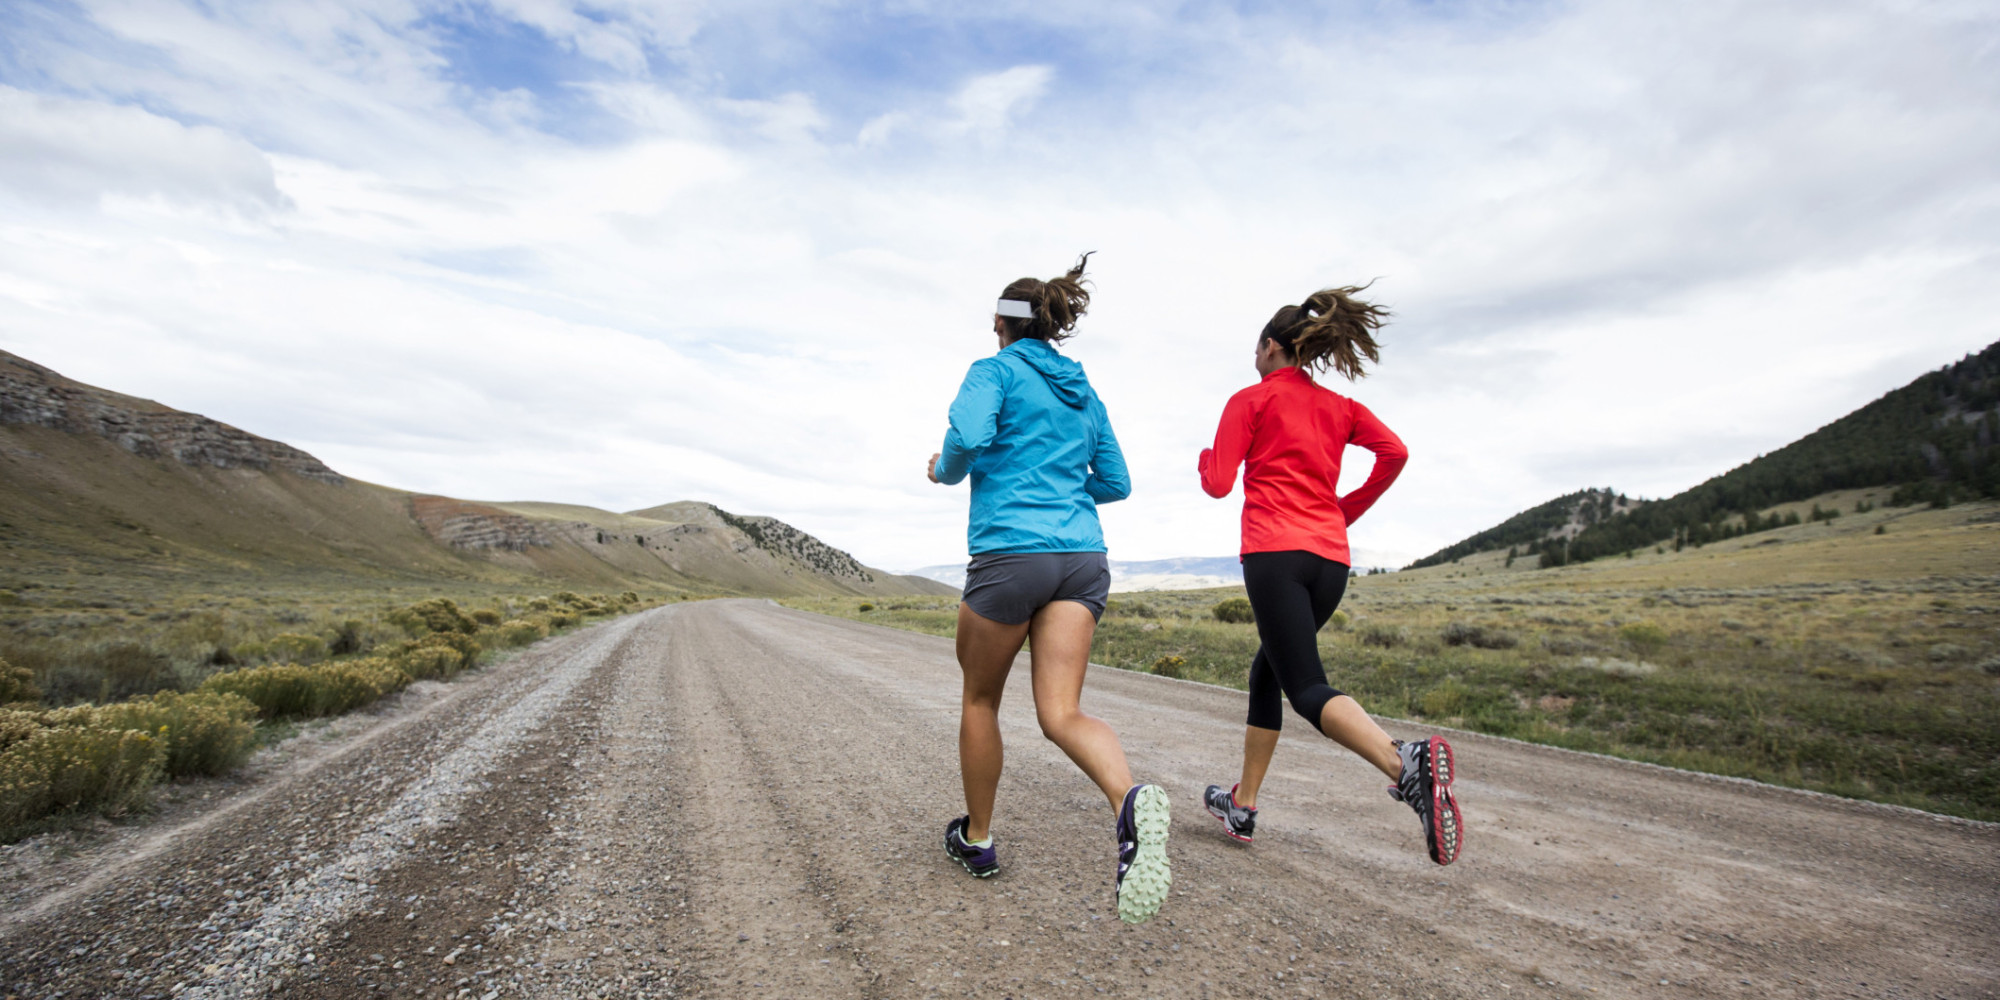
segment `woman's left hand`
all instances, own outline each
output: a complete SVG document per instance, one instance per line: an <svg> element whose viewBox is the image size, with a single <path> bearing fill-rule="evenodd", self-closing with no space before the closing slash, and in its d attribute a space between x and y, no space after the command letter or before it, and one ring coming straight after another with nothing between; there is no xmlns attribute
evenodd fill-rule
<svg viewBox="0 0 2000 1000"><path fill-rule="evenodd" d="M941 456L941 453L934 453L930 458L927 467L927 476L931 482L936 483L940 482L936 474L936 465Z"/></svg>

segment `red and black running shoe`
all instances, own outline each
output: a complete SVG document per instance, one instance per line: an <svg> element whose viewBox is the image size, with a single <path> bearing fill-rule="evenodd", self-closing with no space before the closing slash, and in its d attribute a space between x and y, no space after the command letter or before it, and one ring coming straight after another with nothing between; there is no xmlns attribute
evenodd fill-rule
<svg viewBox="0 0 2000 1000"><path fill-rule="evenodd" d="M1462 818L1451 789L1456 765L1451 747L1442 737L1432 736L1416 742L1397 742L1397 751L1402 763L1402 772L1397 785L1388 789L1391 797L1410 805L1422 822L1430 857L1439 865L1448 865L1459 857L1463 839Z"/></svg>
<svg viewBox="0 0 2000 1000"><path fill-rule="evenodd" d="M1251 807L1243 807L1236 803L1235 796L1237 785L1226 791L1218 785L1209 785L1205 790L1203 798L1206 809L1222 823L1226 835L1245 844L1253 841L1257 810Z"/></svg>

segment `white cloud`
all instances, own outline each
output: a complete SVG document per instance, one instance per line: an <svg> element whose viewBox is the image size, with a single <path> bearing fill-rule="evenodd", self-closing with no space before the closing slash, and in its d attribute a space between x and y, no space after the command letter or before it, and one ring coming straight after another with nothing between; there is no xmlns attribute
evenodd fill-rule
<svg viewBox="0 0 2000 1000"><path fill-rule="evenodd" d="M1380 374L1350 389L1412 444L1411 469L1355 533L1363 561L1397 564L1585 484L1664 494L1774 447L1993 337L2000 198L2000 72L1982 57L2000 31L1977 9L1849 4L1587 5L1533 16L1304 22L1212 12L1179 23L1139 6L989 12L1115 47L1000 58L885 82L727 80L702 31L733 8L524 0L475 10L519 20L605 71L556 90L472 90L450 79L428 18L458 7L382 0L368 5L290 2L222 10L165 3L86 3L90 18L126 52L40 39L31 90L0 90L0 178L10 218L0 239L0 345L83 379L208 414L306 447L352 475L416 489L487 499L552 499L629 509L688 496L784 517L886 567L947 563L962 553L965 495L921 480L964 366L993 347L985 310L1010 278L1053 274L1091 249L1098 296L1073 345L1111 408L1139 490L1104 515L1120 559L1233 552L1239 503L1203 497L1192 469L1226 395L1251 382L1250 343L1270 311L1326 283L1368 280L1397 311ZM563 114L602 116L588 139L555 127ZM660 72L660 52L700 71ZM816 37L773 39L789 55Z"/></svg>
<svg viewBox="0 0 2000 1000"><path fill-rule="evenodd" d="M118 195L259 214L285 207L268 158L253 145L214 126L188 126L142 109L42 95L0 85L0 188L22 199L46 203L80 203L94 206L103 196Z"/></svg>

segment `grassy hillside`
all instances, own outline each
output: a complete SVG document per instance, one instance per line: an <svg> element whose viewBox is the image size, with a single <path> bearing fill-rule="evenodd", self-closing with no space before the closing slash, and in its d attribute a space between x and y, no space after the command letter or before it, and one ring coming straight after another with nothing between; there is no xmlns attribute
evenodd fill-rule
<svg viewBox="0 0 2000 1000"><path fill-rule="evenodd" d="M1634 505L1629 499L1609 489L1587 489L1565 495L1517 514L1496 526L1416 561L1410 568L1421 568L1453 561L1477 552L1514 548L1534 549L1549 540L1573 537L1582 530L1631 509Z"/></svg>
<svg viewBox="0 0 2000 1000"><path fill-rule="evenodd" d="M320 584L344 590L371 583L478 583L523 591L569 587L763 595L945 593L943 585L869 569L838 549L772 518L738 516L701 503L673 504L629 514L550 503L489 504L401 491L349 479L297 449L171 407L75 382L24 359L0 351L0 552L12 577L33 582L78 573L114 576L176 589L175 580L205 581L220 573L256 578L281 589Z"/></svg>
<svg viewBox="0 0 2000 1000"><path fill-rule="evenodd" d="M1670 548L1544 570L1491 550L1430 568L1354 578L1341 615L1321 633L1320 648L1333 683L1379 714L1988 820L2000 820L2000 502L1974 502L1943 508L1885 506L1887 488L1826 494L1760 510L1762 516L1875 503L1873 510L1675 551ZM1094 662L1241 688L1257 644L1254 625L1217 621L1214 605L1244 593L1239 589L1115 595L1092 646ZM820 598L786 603L846 617L949 636L954 607L946 600L854 601Z"/></svg>
<svg viewBox="0 0 2000 1000"><path fill-rule="evenodd" d="M2000 342L1949 366L1925 375L1793 443L1664 500L1646 502L1590 520L1573 532L1558 531L1564 510L1589 510L1593 490L1556 499L1412 564L1414 569L1456 560L1475 552L1516 546L1538 566L1560 565L1627 553L1657 545L1698 546L1787 525L1787 517L1772 521L1756 512L1836 491L1880 489L1880 502L1898 506L1917 504L1947 506L1956 501L2000 497ZM1813 511L1800 511L1799 520L1807 520Z"/></svg>

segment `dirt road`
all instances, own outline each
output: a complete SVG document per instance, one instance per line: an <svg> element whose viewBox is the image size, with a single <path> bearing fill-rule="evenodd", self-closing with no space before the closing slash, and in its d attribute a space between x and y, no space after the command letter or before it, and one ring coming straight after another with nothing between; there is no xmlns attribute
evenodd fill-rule
<svg viewBox="0 0 2000 1000"><path fill-rule="evenodd" d="M2000 996L2000 829L1470 736L1456 736L1469 840L1462 861L1444 870L1427 862L1409 809L1388 799L1379 777L1289 719L1253 847L1226 840L1196 799L1204 783L1231 781L1241 736L1242 695L1128 672L1094 670L1084 705L1119 729L1136 773L1174 793L1174 892L1156 921L1122 927L1112 906L1112 821L1104 801L1035 729L1024 658L1002 712L1011 754L998 805L1003 874L976 882L942 856L935 841L961 805L955 759L957 673L949 641L795 612L754 600L664 607L564 636L451 685L420 684L391 704L291 742L241 779L180 788L158 815L72 850L22 844L0 857L0 994L25 997L1053 997Z"/></svg>

